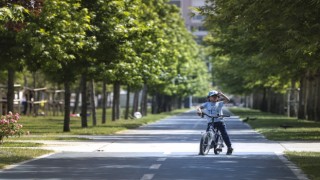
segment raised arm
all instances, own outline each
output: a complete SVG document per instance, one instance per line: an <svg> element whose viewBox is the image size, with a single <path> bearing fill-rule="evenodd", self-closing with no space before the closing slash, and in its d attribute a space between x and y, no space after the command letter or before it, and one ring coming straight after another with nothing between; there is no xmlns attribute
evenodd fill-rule
<svg viewBox="0 0 320 180"><path fill-rule="evenodd" d="M224 103L228 103L230 101L229 97L228 97L220 91L218 92L219 96L223 98Z"/></svg>

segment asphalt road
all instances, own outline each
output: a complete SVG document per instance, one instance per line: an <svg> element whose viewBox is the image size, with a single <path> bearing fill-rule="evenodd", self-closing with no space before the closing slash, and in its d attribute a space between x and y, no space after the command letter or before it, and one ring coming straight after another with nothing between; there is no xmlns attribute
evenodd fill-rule
<svg viewBox="0 0 320 180"><path fill-rule="evenodd" d="M49 180L72 179L88 180L88 179L133 180L198 180L225 179L236 180L240 179L253 180L286 180L307 179L295 165L288 161L282 154L284 148L278 143L266 140L263 136L255 132L246 124L241 122L238 117L233 116L225 120L234 149L233 155L226 156L226 147L220 155L215 155L211 150L207 156L198 155L199 149L199 140L206 127L206 120L199 118L194 111L165 119L133 130L124 131L118 134L110 136L95 136L92 142L81 142L83 146L79 146L71 151L64 151L18 165L0 172L0 179L45 179Z"/></svg>

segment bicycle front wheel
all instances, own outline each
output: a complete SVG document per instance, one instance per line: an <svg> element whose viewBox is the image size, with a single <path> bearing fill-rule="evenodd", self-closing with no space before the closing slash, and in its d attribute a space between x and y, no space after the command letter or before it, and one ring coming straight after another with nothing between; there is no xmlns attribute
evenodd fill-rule
<svg viewBox="0 0 320 180"><path fill-rule="evenodd" d="M209 133L204 133L201 138L200 143L200 150L199 154L201 155L205 155L209 153L210 147L210 143L209 145L210 139L210 138L208 134Z"/></svg>
<svg viewBox="0 0 320 180"><path fill-rule="evenodd" d="M216 155L221 153L222 152L222 148L224 147L223 143L224 143L222 138L221 135L218 135L218 137L216 137L216 141L218 142L215 143L214 152Z"/></svg>

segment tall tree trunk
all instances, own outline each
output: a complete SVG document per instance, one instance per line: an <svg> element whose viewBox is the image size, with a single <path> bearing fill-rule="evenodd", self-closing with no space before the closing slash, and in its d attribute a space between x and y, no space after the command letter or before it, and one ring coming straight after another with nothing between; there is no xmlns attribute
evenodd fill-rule
<svg viewBox="0 0 320 180"><path fill-rule="evenodd" d="M76 92L75 102L74 105L72 113L75 114L77 112L79 101L80 94L83 82L81 81L84 79L81 78L79 86Z"/></svg>
<svg viewBox="0 0 320 180"><path fill-rule="evenodd" d="M133 101L132 114L130 115L134 116L134 113L138 111L139 107L139 96L140 92L138 89L136 92L135 90Z"/></svg>
<svg viewBox="0 0 320 180"><path fill-rule="evenodd" d="M91 96L90 101L92 113L92 120L93 126L96 126L97 124L96 114L95 101L95 94L94 81L95 80L91 79L90 84L90 88L91 94L90 92Z"/></svg>
<svg viewBox="0 0 320 180"><path fill-rule="evenodd" d="M165 105L164 101L165 103L164 97L165 99L164 95L158 94L156 96L157 109L156 107L157 111L157 113L160 113L165 111Z"/></svg>
<svg viewBox="0 0 320 180"><path fill-rule="evenodd" d="M102 89L103 93L102 91L103 94L102 97L103 95L102 100L102 124L105 124L106 122L106 104L107 100L106 85L106 81L104 78L103 83L103 91Z"/></svg>
<svg viewBox="0 0 320 180"><path fill-rule="evenodd" d="M81 99L82 99L81 104L81 114L80 112L81 120L81 124L82 128L84 128L88 127L87 118L87 87L86 83L87 79L87 75L84 73L81 78L82 78L82 82Z"/></svg>
<svg viewBox="0 0 320 180"><path fill-rule="evenodd" d="M66 132L70 132L70 109L71 111L70 104L70 99L71 95L70 88L70 82L64 82L65 92L65 97L64 102L65 100L64 113L64 126L63 131Z"/></svg>
<svg viewBox="0 0 320 180"><path fill-rule="evenodd" d="M320 113L318 109L319 109L320 105L320 95L319 97L320 89L320 70L318 70L315 81L316 83L315 92L314 96L315 95L314 97L315 101L314 110L315 108L314 114L315 118L313 119L316 121L320 121Z"/></svg>
<svg viewBox="0 0 320 180"><path fill-rule="evenodd" d="M166 96L166 107L167 107L165 112L171 112L172 110L172 101L173 97L170 96Z"/></svg>
<svg viewBox="0 0 320 180"><path fill-rule="evenodd" d="M291 82L291 88L290 99L291 105L290 110L289 114L290 112L290 117L297 117L298 111L298 106L297 108L298 104L297 105L298 101L297 92L296 86L296 82L297 81L293 80Z"/></svg>
<svg viewBox="0 0 320 180"><path fill-rule="evenodd" d="M147 114L147 93L148 87L147 89L147 84L146 85L145 83L142 91L141 106L140 108L142 109L140 111L143 116L146 116Z"/></svg>
<svg viewBox="0 0 320 180"><path fill-rule="evenodd" d="M9 111L13 112L14 110L14 80L15 72L12 68L8 69L8 80L7 84L8 82L7 95L7 112L5 113L6 115Z"/></svg>
<svg viewBox="0 0 320 180"><path fill-rule="evenodd" d="M114 89L113 93L114 92L113 100L112 117L112 121L114 121L120 118L120 101L119 103L120 99L120 84L119 82L115 82L114 85Z"/></svg>
<svg viewBox="0 0 320 180"><path fill-rule="evenodd" d="M128 119L129 115L130 100L130 87L128 84L127 89L126 104L125 115L125 119Z"/></svg>
<svg viewBox="0 0 320 180"><path fill-rule="evenodd" d="M157 112L157 99L156 95L153 95L152 97L152 101L151 110L152 114L156 114Z"/></svg>
<svg viewBox="0 0 320 180"><path fill-rule="evenodd" d="M266 98L267 94L267 89L265 88L263 88L263 95L260 110L261 108L261 111L267 112L267 96Z"/></svg>
<svg viewBox="0 0 320 180"><path fill-rule="evenodd" d="M312 120L314 118L313 115L314 115L313 112L314 106L313 99L314 97L312 96L313 92L312 93L313 87L313 82L314 80L310 71L309 71L307 75L307 99L306 97L307 103L306 111L307 113L307 118L308 120Z"/></svg>
<svg viewBox="0 0 320 180"><path fill-rule="evenodd" d="M305 88L305 78L303 77L301 77L300 82L299 100L298 113L298 119L304 119L305 117L305 106L304 108L305 104L305 100L304 96Z"/></svg>

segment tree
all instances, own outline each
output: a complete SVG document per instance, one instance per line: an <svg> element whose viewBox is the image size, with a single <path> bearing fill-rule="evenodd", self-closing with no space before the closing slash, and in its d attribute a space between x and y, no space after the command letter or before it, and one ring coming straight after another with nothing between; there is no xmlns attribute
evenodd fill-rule
<svg viewBox="0 0 320 180"><path fill-rule="evenodd" d="M1 65L0 69L6 69L8 73L7 84L7 111L13 111L14 99L14 87L15 71L22 70L23 56L23 45L19 41L18 35L25 25L24 21L25 19L25 15L29 12L23 5L27 7L24 1L18 1L14 2L8 1L2 1L0 4L0 25L0 59Z"/></svg>
<svg viewBox="0 0 320 180"><path fill-rule="evenodd" d="M207 69L205 66L200 49L202 49L196 43L191 33L187 31L187 30L176 6L164 2L166 1L143 1L147 6L149 11L146 11L146 19L151 19L150 24L156 27L152 30L148 31L149 35L149 39L142 39L140 43L148 42L147 46L137 46L142 48L137 50L143 57L143 78L149 80L144 82L150 87L148 89L150 93L154 98L153 112L171 111L171 106L177 99L173 97L181 98L195 93L200 89L207 86L206 82L200 80L202 75L199 74L205 74ZM196 84L201 86L195 86Z"/></svg>
<svg viewBox="0 0 320 180"><path fill-rule="evenodd" d="M82 51L87 51L94 47L95 38L92 36L88 36L87 32L91 30L90 21L91 20L87 9L81 7L80 0L53 0L51 1L45 1L44 6L39 16L33 22L29 24L26 33L31 38L29 39L32 49L32 57L39 57L28 64L31 70L40 67L42 71L46 74L49 79L55 82L63 84L65 89L65 101L64 124L63 131L66 132L70 131L70 86L75 80L80 73L78 69L82 68Z"/></svg>
<svg viewBox="0 0 320 180"><path fill-rule="evenodd" d="M313 1L306 2L301 0L293 2L288 0L282 1L251 1L247 0L243 1L233 0L224 1L218 0L209 0L206 6L199 9L206 17L206 24L211 33L209 44L214 48L213 55L218 61L223 57L223 62L219 62L220 67L230 69L224 78L230 77L232 81L225 81L224 86L234 90L236 93L248 92L260 89L263 94L270 92L278 92L282 93L289 87L295 87L299 84L302 85L306 83L297 83L297 80L302 80L306 76L312 76L316 75L319 68L319 63L317 60L319 56L316 37L319 27L319 22L314 18L314 14L319 14L319 1ZM234 89L232 84L237 78L239 83L235 83L241 87ZM268 102L262 102L262 109L267 110L265 104ZM222 72L220 75L218 70L216 75L222 78ZM301 91L305 87L300 87ZM314 102L310 102L314 107Z"/></svg>

